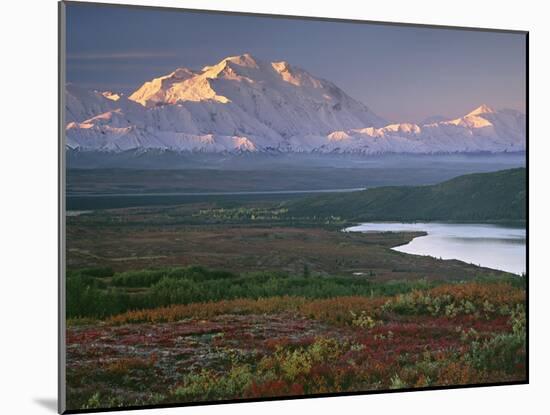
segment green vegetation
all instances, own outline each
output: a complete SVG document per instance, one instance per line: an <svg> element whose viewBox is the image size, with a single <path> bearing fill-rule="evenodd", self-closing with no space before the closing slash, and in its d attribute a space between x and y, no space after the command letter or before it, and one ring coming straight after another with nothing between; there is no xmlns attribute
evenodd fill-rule
<svg viewBox="0 0 550 415"><path fill-rule="evenodd" d="M296 217L328 217L336 215L354 221L388 220L401 221L522 221L526 220L526 168L519 168L489 173L472 174L458 177L436 185L426 186L409 186L379 187L356 192L315 196L285 203L289 215Z"/></svg>
<svg viewBox="0 0 550 415"><path fill-rule="evenodd" d="M141 270L116 273L110 278L93 278L79 271L74 271L69 274L67 280L67 318L103 318L130 310L145 309L174 305L245 298L254 299L282 296L290 296L317 299L356 295L370 297L394 295L437 286L442 281L430 281L423 279L410 281L400 280L381 282L362 277L344 276L322 276L310 277L308 271L299 276L280 272L259 272L236 274L224 271L211 270L197 266L182 268L170 268L151 270ZM508 281L515 286L521 286L524 280L516 277L492 279L484 278L484 281ZM407 306L407 297L403 297L403 305L395 307L396 311ZM442 303L441 307L448 306Z"/></svg>
<svg viewBox="0 0 550 415"><path fill-rule="evenodd" d="M83 275L81 276L86 276L99 278L110 277L114 275L114 270L110 267L91 267L89 268L84 268L80 270L79 269L79 274Z"/></svg>
<svg viewBox="0 0 550 415"><path fill-rule="evenodd" d="M385 283L376 283L364 278L350 277L318 277L312 278L307 275L293 276L279 272L265 272L245 273L240 275L222 271L214 271L195 266L184 268L170 268L155 270L142 270L117 273L109 280L101 278L91 278L82 272L74 271L69 274L67 280L67 317L72 318L80 318L84 317L101 318L129 310L160 307L169 305L243 298L255 299L276 296L299 296L309 298L327 298L335 296L358 295L391 295L434 285L424 280L414 281L393 281Z"/></svg>

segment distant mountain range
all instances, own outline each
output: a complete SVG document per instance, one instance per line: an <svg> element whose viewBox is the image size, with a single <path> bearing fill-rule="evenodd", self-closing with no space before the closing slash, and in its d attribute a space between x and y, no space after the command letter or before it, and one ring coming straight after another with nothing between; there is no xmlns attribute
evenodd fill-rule
<svg viewBox="0 0 550 415"><path fill-rule="evenodd" d="M484 104L460 118L449 120L435 116L418 125L410 123L388 123L362 103L352 98L332 82L315 77L306 71L286 62L264 62L245 54L226 58L216 64L197 71L186 68L179 68L167 75L148 81L127 97L117 92L87 90L70 84L66 86L66 149L75 152L143 153L165 151L180 153L297 153L373 155L391 153L423 154L488 152L493 153L526 151L526 116L515 110L493 110Z"/></svg>

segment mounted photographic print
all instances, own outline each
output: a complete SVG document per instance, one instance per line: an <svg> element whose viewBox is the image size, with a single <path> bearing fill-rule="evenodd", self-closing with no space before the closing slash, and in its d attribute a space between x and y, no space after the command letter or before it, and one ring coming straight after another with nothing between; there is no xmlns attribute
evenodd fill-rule
<svg viewBox="0 0 550 415"><path fill-rule="evenodd" d="M87 3L60 2L60 292L59 411L67 413L495 385L528 383L527 329L528 271L527 264L528 32Z"/></svg>

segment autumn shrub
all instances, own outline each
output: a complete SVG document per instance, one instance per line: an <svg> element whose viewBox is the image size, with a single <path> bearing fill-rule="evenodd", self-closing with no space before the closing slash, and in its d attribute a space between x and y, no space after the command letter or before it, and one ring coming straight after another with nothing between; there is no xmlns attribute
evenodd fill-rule
<svg viewBox="0 0 550 415"><path fill-rule="evenodd" d="M415 290L409 293L401 294L388 300L383 307L383 311L389 311L401 314L409 315L426 314L434 316L439 316L443 315L452 318L458 315L474 315L478 317L482 316L489 318L496 314L507 315L518 304L525 303L525 292L521 289L516 288L509 284L501 283L475 283L450 284L442 285L425 291Z"/></svg>
<svg viewBox="0 0 550 415"><path fill-rule="evenodd" d="M253 381L249 387L245 390L244 395L245 398L269 397L282 396L295 396L304 394L304 390L303 385L296 383L289 383L279 379L275 380Z"/></svg>
<svg viewBox="0 0 550 415"><path fill-rule="evenodd" d="M344 351L350 346L346 343L343 344L336 339L323 337L317 337L312 344L302 347L290 348L292 347L279 348L274 354L264 357L258 365L260 372L270 372L275 373L277 377L292 383L303 376L307 376L314 365L321 364L326 364L332 362L342 355Z"/></svg>
<svg viewBox="0 0 550 415"><path fill-rule="evenodd" d="M196 303L132 311L110 317L107 321L111 324L121 324L151 322L153 323L164 322L171 322L189 318L206 318L226 314L270 314L291 311L297 311L307 301L303 298L285 296L287 297L273 297L254 300L247 299L225 300L216 302Z"/></svg>
<svg viewBox="0 0 550 415"><path fill-rule="evenodd" d="M133 370L147 370L153 367L156 359L155 358L145 359L137 357L129 357L127 358L123 358L117 359L111 362L107 363L104 369L107 373L114 375L122 376L128 373Z"/></svg>
<svg viewBox="0 0 550 415"><path fill-rule="evenodd" d="M66 320L66 323L67 327L73 327L88 326L98 324L99 321L97 319L88 317L76 317L74 318L70 318Z"/></svg>
<svg viewBox="0 0 550 415"><path fill-rule="evenodd" d="M407 364L401 366L397 374L392 377L390 381L390 388L396 388L411 387L413 388L435 386L458 385L479 382L483 380L481 373L468 362L464 360L460 354L449 352L430 352L426 351L412 360Z"/></svg>
<svg viewBox="0 0 550 415"><path fill-rule="evenodd" d="M205 294L189 280L181 280L176 283L169 279L162 279L155 294L158 301L169 306L131 311L109 318L109 322L116 324L130 323L175 321L185 318L203 318L230 313L239 314L297 312L307 317L333 324L357 326L369 329L374 327L388 312L407 315L422 315L443 316L451 318L461 315L490 318L497 315L509 315L516 306L524 302L524 291L505 284L490 284L486 287L479 283L461 284L450 284L423 291L418 290L392 297L346 296L321 299L312 299L296 296L276 296L254 299L241 298L228 300L199 302ZM178 303L184 299L186 304Z"/></svg>
<svg viewBox="0 0 550 415"><path fill-rule="evenodd" d="M396 374L390 379L390 383L389 388L392 389L403 389L408 387L408 385Z"/></svg>
<svg viewBox="0 0 550 415"><path fill-rule="evenodd" d="M352 325L355 326L363 328L370 329L374 328L376 325L376 321L364 311L359 312L361 313L356 313L352 310L350 310L350 314L353 319L351 322Z"/></svg>
<svg viewBox="0 0 550 415"><path fill-rule="evenodd" d="M511 332L496 334L485 340L475 340L471 343L471 347L469 352L466 356L467 361L476 369L488 371L495 370L502 370L508 373L512 373L517 371L518 367L524 365L526 358L526 319L525 312L521 306L517 306L512 312L510 318L510 323L512 328Z"/></svg>
<svg viewBox="0 0 550 415"><path fill-rule="evenodd" d="M431 380L430 385L437 386L460 385L465 385L469 384L482 383L486 381L485 377L485 373L481 372L462 359L445 359L440 364L437 372L437 376Z"/></svg>
<svg viewBox="0 0 550 415"><path fill-rule="evenodd" d="M87 411L91 410L119 408L131 406L158 405L165 401L165 395L157 393L150 393L138 399L131 399L118 393L118 394L114 391L108 389L103 392L105 393L94 392L90 397L86 399L84 403L78 406L73 402L68 402L68 407L77 408Z"/></svg>
<svg viewBox="0 0 550 415"><path fill-rule="evenodd" d="M355 320L356 325L361 324L361 318L357 316L376 318L380 310L387 300L385 297L376 297L348 296L346 297L338 297L326 299L321 299L304 302L299 311L307 317L328 322L334 324L349 325L353 325Z"/></svg>
<svg viewBox="0 0 550 415"><path fill-rule="evenodd" d="M151 322L171 322L189 318L206 318L226 314L274 314L283 312L298 313L310 318L319 320L334 324L353 325L354 319L359 322L352 312L356 315L377 315L377 311L385 302L386 298L350 297L339 297L330 299L310 300L302 297L285 296L262 298L256 300L246 299L225 300L214 302L194 303L131 311L109 317L106 321L111 324L121 324Z"/></svg>
<svg viewBox="0 0 550 415"><path fill-rule="evenodd" d="M177 400L186 401L195 401L225 399L240 397L244 396L244 391L249 388L253 381L253 373L248 365L236 365L231 368L229 372L222 375L216 373L210 370L203 370L198 373L192 373L185 376L181 385L177 387L173 390L172 394Z"/></svg>
<svg viewBox="0 0 550 415"><path fill-rule="evenodd" d="M344 343L334 338L324 337L317 337L313 343L307 349L314 363L329 362L340 357L349 346L347 342Z"/></svg>
<svg viewBox="0 0 550 415"><path fill-rule="evenodd" d="M99 392L95 392L81 407L81 409L85 410L101 408L102 407L101 402L101 396Z"/></svg>

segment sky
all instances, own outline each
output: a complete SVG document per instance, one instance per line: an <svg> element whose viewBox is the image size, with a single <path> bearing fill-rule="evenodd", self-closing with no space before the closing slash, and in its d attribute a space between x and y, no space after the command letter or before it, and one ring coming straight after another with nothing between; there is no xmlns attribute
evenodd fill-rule
<svg viewBox="0 0 550 415"><path fill-rule="evenodd" d="M511 108L525 112L525 38L524 34L463 30L452 30L392 25L319 21L150 9L90 5L69 3L67 7L67 81L88 88L130 93L146 81L169 73L180 66L196 69L215 64L226 57L248 52L258 59L269 61L285 60L308 71L314 76L330 80L381 116L391 121L419 122L430 116L459 117L484 103L496 109Z"/></svg>

